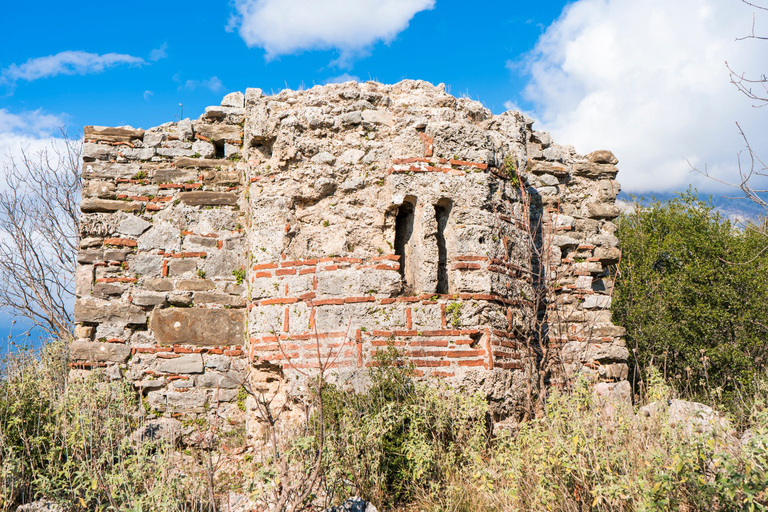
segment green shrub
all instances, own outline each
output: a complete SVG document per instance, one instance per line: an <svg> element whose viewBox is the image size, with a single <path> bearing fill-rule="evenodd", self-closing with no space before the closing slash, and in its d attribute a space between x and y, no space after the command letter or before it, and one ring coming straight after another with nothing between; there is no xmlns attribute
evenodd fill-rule
<svg viewBox="0 0 768 512"><path fill-rule="evenodd" d="M678 380L677 386L689 396L701 399L710 391L721 391L728 395L749 384L765 365L768 353L768 263L767 238L752 229L738 229L714 210L711 203L697 199L695 192L690 190L667 202L655 202L647 206L636 205L634 212L622 215L618 222L618 235L622 249L622 259L617 277L613 305L613 321L627 329L627 342L634 355L633 367L635 371L653 365L660 367L666 378Z"/></svg>
<svg viewBox="0 0 768 512"><path fill-rule="evenodd" d="M181 454L165 442L138 444L130 436L141 424L138 398L129 382L111 382L97 371L91 372L87 378L68 379L67 342L58 340L45 344L39 354L24 349L0 362L0 511L15 510L17 505L42 497L55 501L73 512L100 510L175 511L205 509L208 501L202 466L193 460L180 463Z"/></svg>
<svg viewBox="0 0 768 512"><path fill-rule="evenodd" d="M364 393L350 393L346 390L329 387L323 397L325 416L327 479L338 486L346 482L353 484L345 493L357 492L387 509L410 502L419 497L441 494L449 476L468 464L486 449L489 439L487 404L481 397L454 392L438 382L417 382L413 380L413 369L404 363L395 349L391 347L378 356L379 365L370 371L370 387Z"/></svg>

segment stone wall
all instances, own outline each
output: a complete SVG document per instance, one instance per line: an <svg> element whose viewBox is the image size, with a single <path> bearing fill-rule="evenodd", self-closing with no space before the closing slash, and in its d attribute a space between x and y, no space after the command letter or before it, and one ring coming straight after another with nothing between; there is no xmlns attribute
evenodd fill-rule
<svg viewBox="0 0 768 512"><path fill-rule="evenodd" d="M448 95L442 87L415 80L391 85L345 83L265 96L258 88L227 95L221 106L211 107L196 121L185 120L146 130L86 127L81 254L79 260L73 364L79 368L106 366L115 379L123 375L144 391L152 410L196 413L213 409L237 418L238 389L246 379L270 380L275 375L297 387L322 364L332 379L354 386L365 385L365 369L377 363L376 352L389 345L399 346L421 376L443 377L460 386L485 392L499 418L513 413L522 400L525 354L521 328L530 324L531 302L544 271L552 283L545 334L557 349L558 383L582 372L610 382L627 378L622 330L610 323L610 265L619 260L615 235L616 159L607 150L580 157L571 148L554 144L547 133L532 131L532 121L516 111L494 116L478 102Z"/></svg>

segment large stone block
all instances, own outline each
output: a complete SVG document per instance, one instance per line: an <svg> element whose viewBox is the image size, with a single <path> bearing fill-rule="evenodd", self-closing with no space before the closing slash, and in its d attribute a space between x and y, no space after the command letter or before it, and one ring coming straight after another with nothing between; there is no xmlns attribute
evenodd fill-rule
<svg viewBox="0 0 768 512"><path fill-rule="evenodd" d="M89 298L80 298L75 301L74 313L75 323L102 323L107 322L121 324L144 324L147 319L147 315L141 308L128 304L121 303L116 301L105 301Z"/></svg>
<svg viewBox="0 0 768 512"><path fill-rule="evenodd" d="M192 192L183 192L178 194L178 198L183 202L192 206L223 206L225 205L232 206L237 204L237 194L224 192L200 191L194 191Z"/></svg>
<svg viewBox="0 0 768 512"><path fill-rule="evenodd" d="M141 129L135 129L129 126L121 127L86 126L83 129L85 140L96 140L110 142L129 142L135 139L143 139L145 131Z"/></svg>
<svg viewBox="0 0 768 512"><path fill-rule="evenodd" d="M134 201L129 201L113 200L93 198L84 198L81 203L81 209L83 213L100 212L133 211L140 210L142 207L142 203Z"/></svg>
<svg viewBox="0 0 768 512"><path fill-rule="evenodd" d="M193 374L202 373L204 368L203 363L203 359L201 354L187 354L171 359L164 360L158 367L159 371L177 374Z"/></svg>
<svg viewBox="0 0 768 512"><path fill-rule="evenodd" d="M219 124L207 124L197 123L194 128L198 134L208 138L214 142L220 144L227 140L242 140L242 129L239 125Z"/></svg>
<svg viewBox="0 0 768 512"><path fill-rule="evenodd" d="M166 345L177 344L188 344L202 346L240 345L244 344L245 310L188 308L170 308L154 310L150 318L149 327L160 344Z"/></svg>
<svg viewBox="0 0 768 512"><path fill-rule="evenodd" d="M70 357L74 360L78 361L123 363L127 361L131 354L131 348L123 344L82 341L75 341L70 344Z"/></svg>

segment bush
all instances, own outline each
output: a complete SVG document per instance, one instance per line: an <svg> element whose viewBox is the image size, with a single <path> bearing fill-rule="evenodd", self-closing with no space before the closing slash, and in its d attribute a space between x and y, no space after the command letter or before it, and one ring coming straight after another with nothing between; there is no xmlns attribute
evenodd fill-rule
<svg viewBox="0 0 768 512"><path fill-rule="evenodd" d="M441 494L450 475L470 464L486 450L489 442L489 419L487 403L480 396L457 393L438 381L417 382L412 379L413 369L404 363L395 349L391 347L377 356L379 365L370 371L370 388L362 393L350 393L346 390L330 387L325 392L323 398L325 418L327 478L335 486L350 484L347 489L336 491L339 495L359 494L388 509L420 499Z"/></svg>
<svg viewBox="0 0 768 512"><path fill-rule="evenodd" d="M620 216L618 234L622 250L622 258L614 292L613 321L627 329L626 339L634 357L633 371L653 365L660 367L667 378L678 380L680 388L690 396L701 400L709 391L721 390L729 396L741 387L747 387L766 364L768 353L768 256L765 237L753 229L738 229L714 210L712 204L698 199L694 191L688 191L667 202L655 202L646 207L636 203L634 212Z"/></svg>
<svg viewBox="0 0 768 512"><path fill-rule="evenodd" d="M204 468L192 457L179 452L165 442L138 444L130 435L141 425L138 398L128 382L109 382L97 370L84 379L67 379L68 372L66 342L58 340L45 345L39 354L27 349L7 357L0 365L0 511L14 510L17 505L42 497L55 501L71 511L116 510L167 511L206 510L209 502Z"/></svg>

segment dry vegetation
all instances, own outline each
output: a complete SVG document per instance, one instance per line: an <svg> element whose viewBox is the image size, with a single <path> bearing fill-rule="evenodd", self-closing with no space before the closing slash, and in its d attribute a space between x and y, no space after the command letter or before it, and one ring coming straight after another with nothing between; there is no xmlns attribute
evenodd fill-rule
<svg viewBox="0 0 768 512"><path fill-rule="evenodd" d="M749 442L739 442L741 432L729 428L697 429L669 425L664 414L653 418L637 415L635 405L602 403L585 382L566 394L551 393L543 416L506 430L490 431L486 404L482 398L413 381L394 348L384 356L386 363L371 375L373 384L368 393L356 394L324 385L322 419L311 406L304 421L281 425L277 437L265 437L266 448L276 439L280 449L243 452L234 448L244 441L235 437L220 438L213 427L190 424L203 441L187 447L160 442L140 444L130 436L142 422L141 403L130 389L98 379L66 383L65 344L52 342L37 356L23 352L3 362L0 389L0 510L14 510L17 504L44 496L73 510L244 510L232 504L245 499L258 509L273 508L283 486L307 493L303 502L294 502L292 510L317 509L356 493L368 498L382 510L468 511L479 510L764 510L768 504L768 387L762 378L749 390L744 390L739 417L748 418ZM648 371L641 402L665 400L674 394L653 369ZM321 476L313 482L304 470L312 470L322 445ZM293 470L281 473L280 463Z"/></svg>

